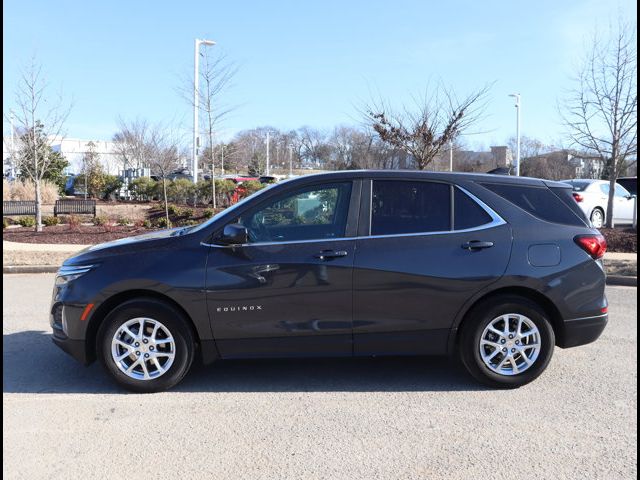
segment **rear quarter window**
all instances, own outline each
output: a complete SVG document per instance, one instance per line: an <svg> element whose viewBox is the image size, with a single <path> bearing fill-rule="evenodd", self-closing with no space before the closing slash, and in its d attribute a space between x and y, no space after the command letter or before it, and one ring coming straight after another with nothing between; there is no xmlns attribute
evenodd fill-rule
<svg viewBox="0 0 640 480"><path fill-rule="evenodd" d="M579 215L567 199L562 199L550 189L546 187L537 187L518 185L496 184L490 184L484 183L483 186L507 200L513 204L538 218L548 222L577 226L585 226L584 215ZM558 189L565 190L571 196L571 189ZM575 203L573 199L570 200Z"/></svg>
<svg viewBox="0 0 640 480"><path fill-rule="evenodd" d="M455 187L454 200L454 230L463 230L478 227L489 223L493 220L490 215L472 199L466 194L459 189Z"/></svg>

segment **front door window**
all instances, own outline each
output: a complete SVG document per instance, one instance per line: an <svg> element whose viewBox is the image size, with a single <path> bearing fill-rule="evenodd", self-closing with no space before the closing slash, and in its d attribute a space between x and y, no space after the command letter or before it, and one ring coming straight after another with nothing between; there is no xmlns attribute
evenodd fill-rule
<svg viewBox="0 0 640 480"><path fill-rule="evenodd" d="M238 219L239 223L248 229L250 243L281 242L330 239L344 237L345 233L351 190L351 182L344 182L319 186L314 186L283 195L244 214Z"/></svg>

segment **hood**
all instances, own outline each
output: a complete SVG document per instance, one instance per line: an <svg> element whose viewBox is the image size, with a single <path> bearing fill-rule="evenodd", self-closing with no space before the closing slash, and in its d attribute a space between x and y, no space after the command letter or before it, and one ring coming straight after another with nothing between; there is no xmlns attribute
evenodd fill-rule
<svg viewBox="0 0 640 480"><path fill-rule="evenodd" d="M187 231L190 227L182 227L180 228L168 229L120 239L87 247L65 261L64 265L82 263L88 261L93 261L102 257L161 247L172 242L183 233Z"/></svg>
<svg viewBox="0 0 640 480"><path fill-rule="evenodd" d="M168 238L177 236L189 227L181 227L172 229L158 231L130 237L127 237L120 239L91 246L81 252L81 253L117 247L140 243L143 242Z"/></svg>

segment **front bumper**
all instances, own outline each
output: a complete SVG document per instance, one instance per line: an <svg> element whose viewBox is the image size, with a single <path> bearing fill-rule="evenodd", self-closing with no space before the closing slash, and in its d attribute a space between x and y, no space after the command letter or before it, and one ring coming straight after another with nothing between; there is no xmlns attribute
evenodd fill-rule
<svg viewBox="0 0 640 480"><path fill-rule="evenodd" d="M90 362L85 340L81 339L72 339L67 335L65 325L68 320L64 317L69 314L69 309L61 303L57 303L52 306L50 317L50 324L53 332L52 339L53 343L59 347L64 351L83 364L87 366Z"/></svg>
<svg viewBox="0 0 640 480"><path fill-rule="evenodd" d="M570 348L591 343L598 339L608 323L608 314L601 315L570 320L564 320L563 333L562 337L557 345L562 348Z"/></svg>

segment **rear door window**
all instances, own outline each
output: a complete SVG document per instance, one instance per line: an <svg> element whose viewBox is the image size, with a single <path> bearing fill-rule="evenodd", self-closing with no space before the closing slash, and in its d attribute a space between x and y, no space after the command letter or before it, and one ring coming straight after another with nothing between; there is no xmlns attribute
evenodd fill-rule
<svg viewBox="0 0 640 480"><path fill-rule="evenodd" d="M580 226L585 226L583 219L570 207L547 187L539 187L518 185L496 184L487 184L481 184L486 188L499 195L525 211L545 221L569 225Z"/></svg>
<svg viewBox="0 0 640 480"><path fill-rule="evenodd" d="M432 182L410 181L377 181L373 181L371 221L371 235L387 235L447 231L451 230L451 188L448 184Z"/></svg>

